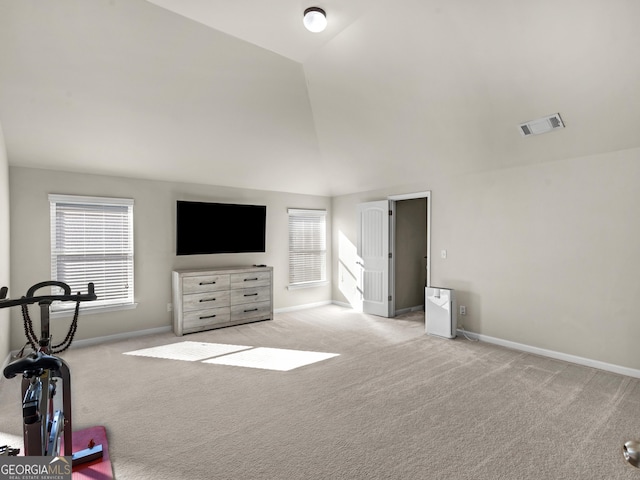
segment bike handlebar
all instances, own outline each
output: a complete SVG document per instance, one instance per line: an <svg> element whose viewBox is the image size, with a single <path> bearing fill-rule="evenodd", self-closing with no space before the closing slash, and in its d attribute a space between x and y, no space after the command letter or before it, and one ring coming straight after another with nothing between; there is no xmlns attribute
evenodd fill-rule
<svg viewBox="0 0 640 480"><path fill-rule="evenodd" d="M84 294L78 293L73 295L69 286L65 283L57 281L45 281L36 284L29 288L26 295L18 299L5 299L8 291L7 287L0 288L0 308L32 304L36 303L41 304L50 304L55 301L76 301L76 302L97 300L93 282L88 283L88 293ZM63 289L64 294L60 295L53 295L33 296L38 289L48 286L55 286Z"/></svg>

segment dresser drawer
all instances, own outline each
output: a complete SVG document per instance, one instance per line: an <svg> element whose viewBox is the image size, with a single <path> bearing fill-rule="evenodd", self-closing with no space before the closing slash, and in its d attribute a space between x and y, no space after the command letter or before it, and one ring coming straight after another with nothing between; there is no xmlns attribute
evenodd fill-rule
<svg viewBox="0 0 640 480"><path fill-rule="evenodd" d="M230 307L219 307L221 308L204 309L204 310L188 312L183 315L183 328L185 332L193 329L197 329L201 330L205 327L212 326L212 328L217 324L229 322L230 320Z"/></svg>
<svg viewBox="0 0 640 480"><path fill-rule="evenodd" d="M182 293L185 294L207 292L219 290L228 290L230 283L230 276L227 274L223 274L219 275L208 275L184 277L182 280Z"/></svg>
<svg viewBox="0 0 640 480"><path fill-rule="evenodd" d="M230 274L230 285L231 289L242 288L246 288L260 286L271 286L271 275L270 271L255 271L251 272L234 273Z"/></svg>
<svg viewBox="0 0 640 480"><path fill-rule="evenodd" d="M242 320L247 320L255 318L271 318L271 302L256 302L256 303L240 305L231 305L231 321Z"/></svg>
<svg viewBox="0 0 640 480"><path fill-rule="evenodd" d="M237 289L231 291L230 300L231 305L235 305L260 302L271 301L271 291L270 287L256 287L252 288Z"/></svg>
<svg viewBox="0 0 640 480"><path fill-rule="evenodd" d="M184 295L183 300L183 311L185 312L195 310L199 310L219 307L228 306L230 301L230 291L226 290L219 291L215 291L203 293Z"/></svg>

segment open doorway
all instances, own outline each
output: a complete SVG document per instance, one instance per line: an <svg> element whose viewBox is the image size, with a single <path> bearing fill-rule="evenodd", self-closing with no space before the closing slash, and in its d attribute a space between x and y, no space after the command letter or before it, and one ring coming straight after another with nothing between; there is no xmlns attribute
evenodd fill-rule
<svg viewBox="0 0 640 480"><path fill-rule="evenodd" d="M424 303L424 287L430 285L430 242L431 196L429 191L409 194L389 196L386 200L373 201L358 204L358 224L357 255L360 272L358 283L361 294L363 312L385 317L395 317L398 311L402 313L416 309L422 310ZM395 212L399 206L400 216Z"/></svg>
<svg viewBox="0 0 640 480"><path fill-rule="evenodd" d="M425 293L425 287L430 285L430 192L419 192L411 194L390 196L393 214L390 231L390 249L392 253L391 258L390 279L391 317L412 311L424 309Z"/></svg>

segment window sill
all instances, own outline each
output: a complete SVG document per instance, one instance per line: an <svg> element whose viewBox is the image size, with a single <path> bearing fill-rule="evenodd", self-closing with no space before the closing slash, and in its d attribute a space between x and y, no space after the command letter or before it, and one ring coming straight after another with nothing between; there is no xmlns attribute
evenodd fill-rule
<svg viewBox="0 0 640 480"><path fill-rule="evenodd" d="M316 282L308 282L295 284L291 284L287 286L288 291L289 290L294 290L308 288L316 287L325 286L329 285L329 281L320 281Z"/></svg>
<svg viewBox="0 0 640 480"><path fill-rule="evenodd" d="M138 303L134 303L107 305L94 307L84 306L80 305L80 315L87 315L125 310L137 309ZM73 317L75 308L70 309L62 309L51 311L50 318L67 318Z"/></svg>

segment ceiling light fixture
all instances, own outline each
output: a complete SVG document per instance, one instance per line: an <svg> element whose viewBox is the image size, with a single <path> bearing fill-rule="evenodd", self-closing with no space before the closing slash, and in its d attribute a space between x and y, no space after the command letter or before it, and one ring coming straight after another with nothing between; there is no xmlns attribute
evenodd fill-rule
<svg viewBox="0 0 640 480"><path fill-rule="evenodd" d="M318 7L308 7L304 12L304 17L303 22L305 27L310 31L316 33L321 32L325 29L327 25L326 12L322 9Z"/></svg>

